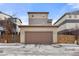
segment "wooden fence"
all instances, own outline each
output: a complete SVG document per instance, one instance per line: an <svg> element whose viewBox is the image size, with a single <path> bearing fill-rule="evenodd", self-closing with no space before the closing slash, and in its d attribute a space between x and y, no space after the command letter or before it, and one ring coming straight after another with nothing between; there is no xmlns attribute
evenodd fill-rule
<svg viewBox="0 0 79 59"><path fill-rule="evenodd" d="M58 43L64 43L71 44L75 43L75 36L73 35L58 35Z"/></svg>
<svg viewBox="0 0 79 59"><path fill-rule="evenodd" d="M7 35L0 36L0 43L20 43L20 36L19 35L15 35L14 39L13 36L14 35L9 34Z"/></svg>

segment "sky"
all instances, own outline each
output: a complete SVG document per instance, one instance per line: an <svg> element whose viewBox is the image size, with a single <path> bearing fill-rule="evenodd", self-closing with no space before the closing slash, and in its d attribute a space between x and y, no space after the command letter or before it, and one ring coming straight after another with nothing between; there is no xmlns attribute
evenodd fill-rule
<svg viewBox="0 0 79 59"><path fill-rule="evenodd" d="M75 3L74 4L72 3L0 3L0 11L1 11L7 14L17 17L21 19L24 25L27 25L28 23L28 16L27 12L49 12L49 19L52 19L54 21L52 23L56 22L64 13L74 11L79 10L79 4Z"/></svg>

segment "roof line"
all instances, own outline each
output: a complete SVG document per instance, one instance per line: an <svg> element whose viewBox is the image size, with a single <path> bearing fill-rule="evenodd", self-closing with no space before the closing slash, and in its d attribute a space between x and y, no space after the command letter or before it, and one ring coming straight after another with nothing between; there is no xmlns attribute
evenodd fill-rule
<svg viewBox="0 0 79 59"><path fill-rule="evenodd" d="M28 14L45 14L43 13L48 14L49 14L49 12L28 12Z"/></svg>
<svg viewBox="0 0 79 59"><path fill-rule="evenodd" d="M5 13L1 11L0 12L0 13L4 14L8 16L12 17L12 16Z"/></svg>
<svg viewBox="0 0 79 59"><path fill-rule="evenodd" d="M66 13L58 19L54 24L54 25L62 19L67 13Z"/></svg>
<svg viewBox="0 0 79 59"><path fill-rule="evenodd" d="M19 19L21 23L22 23L21 19L20 19L16 17L15 18L15 19Z"/></svg>
<svg viewBox="0 0 79 59"><path fill-rule="evenodd" d="M59 27L57 26L52 26L54 25L50 26L44 26L46 25L39 26L31 25L33 26L29 25L19 25L19 27Z"/></svg>

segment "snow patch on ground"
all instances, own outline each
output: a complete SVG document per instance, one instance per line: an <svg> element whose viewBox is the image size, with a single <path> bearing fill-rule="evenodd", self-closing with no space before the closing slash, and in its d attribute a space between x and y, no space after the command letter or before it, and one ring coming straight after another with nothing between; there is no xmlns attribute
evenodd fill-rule
<svg viewBox="0 0 79 59"><path fill-rule="evenodd" d="M37 56L41 55L50 56L48 55L57 56L79 56L79 45L73 44L55 44L47 45L43 45L39 44L41 45L29 44L22 44L18 43L12 44L14 43L6 44L1 44L0 42L0 57L1 55L4 56L9 56L7 55L12 56L18 56L23 55L21 56L35 55L39 55Z"/></svg>

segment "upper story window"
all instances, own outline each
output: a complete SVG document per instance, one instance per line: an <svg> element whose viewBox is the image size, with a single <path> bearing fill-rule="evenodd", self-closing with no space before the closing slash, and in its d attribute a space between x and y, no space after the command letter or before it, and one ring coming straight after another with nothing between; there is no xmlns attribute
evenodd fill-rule
<svg viewBox="0 0 79 59"><path fill-rule="evenodd" d="M73 16L69 15L69 19L70 18Z"/></svg>
<svg viewBox="0 0 79 59"><path fill-rule="evenodd" d="M31 16L34 17L34 15Z"/></svg>
<svg viewBox="0 0 79 59"><path fill-rule="evenodd" d="M74 15L74 18L77 18L77 15Z"/></svg>
<svg viewBox="0 0 79 59"><path fill-rule="evenodd" d="M45 17L44 15L43 17Z"/></svg>

